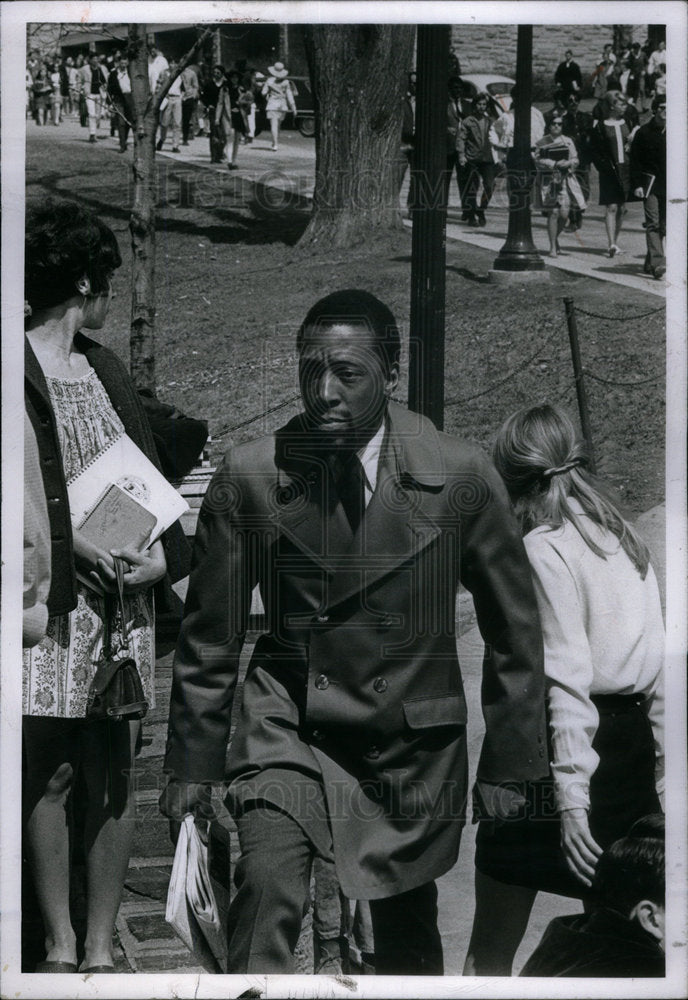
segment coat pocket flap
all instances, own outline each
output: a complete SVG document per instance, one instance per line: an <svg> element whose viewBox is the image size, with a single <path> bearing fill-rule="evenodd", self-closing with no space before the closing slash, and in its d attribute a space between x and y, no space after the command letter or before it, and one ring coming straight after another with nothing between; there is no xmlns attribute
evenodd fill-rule
<svg viewBox="0 0 688 1000"><path fill-rule="evenodd" d="M459 695L421 699L403 702L404 715L409 728L418 729L449 725L465 725L467 721L467 710L464 698Z"/></svg>

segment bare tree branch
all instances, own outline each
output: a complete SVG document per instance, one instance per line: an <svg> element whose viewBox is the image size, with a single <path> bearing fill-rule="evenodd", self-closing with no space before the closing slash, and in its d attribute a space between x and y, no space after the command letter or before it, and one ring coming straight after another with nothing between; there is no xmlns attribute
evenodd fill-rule
<svg viewBox="0 0 688 1000"><path fill-rule="evenodd" d="M154 99L153 107L156 114L159 112L161 104L168 92L172 84L192 61L198 51L207 39L211 37L213 29L208 27L197 40L193 46L178 64L177 69L174 75L170 74L165 82L155 94Z"/></svg>

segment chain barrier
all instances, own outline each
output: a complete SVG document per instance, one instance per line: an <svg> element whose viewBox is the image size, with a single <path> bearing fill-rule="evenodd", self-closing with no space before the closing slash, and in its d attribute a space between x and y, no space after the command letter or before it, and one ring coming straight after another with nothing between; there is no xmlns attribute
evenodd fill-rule
<svg viewBox="0 0 688 1000"><path fill-rule="evenodd" d="M574 304L575 312L588 317L613 322L622 322L639 320L656 314L665 310L666 306L664 305L652 310L636 315L612 316L608 316L585 310Z"/></svg>
<svg viewBox="0 0 688 1000"><path fill-rule="evenodd" d="M234 425L229 425L220 429L216 434L214 441L221 440L224 435L243 428L288 406L300 400L301 396L299 393L249 418Z"/></svg>
<svg viewBox="0 0 688 1000"><path fill-rule="evenodd" d="M620 381L608 379L595 374L588 369L583 369L584 374L588 377L600 383L612 386L623 387L633 387L658 382L665 378L663 374L657 375L650 378L633 381Z"/></svg>

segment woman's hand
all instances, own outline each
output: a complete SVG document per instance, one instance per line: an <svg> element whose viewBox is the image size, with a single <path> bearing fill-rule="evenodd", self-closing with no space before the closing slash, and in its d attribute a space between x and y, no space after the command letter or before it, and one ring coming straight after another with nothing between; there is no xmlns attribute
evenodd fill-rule
<svg viewBox="0 0 688 1000"><path fill-rule="evenodd" d="M123 577L123 588L125 593L132 593L149 588L165 576L166 570L166 562L162 543L158 540L148 550L138 551L132 548L114 549L110 552L111 557L118 557L124 560L129 566ZM99 569L101 576L107 581L109 590L114 589L115 583L114 563L111 569L106 560L99 559Z"/></svg>
<svg viewBox="0 0 688 1000"><path fill-rule="evenodd" d="M91 581L98 592L114 592L114 587L110 585L114 578L114 563L110 553L101 549L85 538L78 529L73 529L73 544L76 569ZM108 575L102 575L101 566L107 567Z"/></svg>
<svg viewBox="0 0 688 1000"><path fill-rule="evenodd" d="M561 844L567 865L575 877L589 888L595 872L596 865L602 850L590 833L587 811L583 807L561 811Z"/></svg>

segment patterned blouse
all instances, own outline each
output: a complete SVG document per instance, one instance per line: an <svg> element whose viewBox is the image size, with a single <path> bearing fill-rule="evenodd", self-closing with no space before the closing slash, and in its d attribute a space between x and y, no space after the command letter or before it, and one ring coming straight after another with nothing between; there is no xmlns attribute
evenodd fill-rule
<svg viewBox="0 0 688 1000"><path fill-rule="evenodd" d="M103 651L106 600L81 581L78 585L77 607L69 613L49 619L46 636L39 645L23 651L23 715L76 718L85 717L90 684ZM83 377L66 379L45 377L56 420L65 476L68 482L124 432L124 427L95 371L91 370ZM154 706L154 618L152 592L125 596L125 630L131 655L135 658L149 705Z"/></svg>

